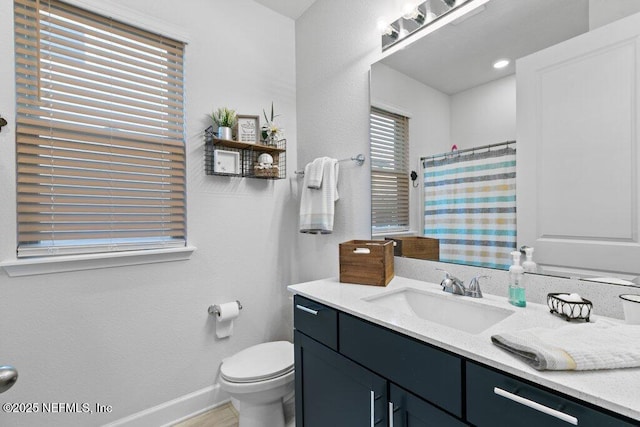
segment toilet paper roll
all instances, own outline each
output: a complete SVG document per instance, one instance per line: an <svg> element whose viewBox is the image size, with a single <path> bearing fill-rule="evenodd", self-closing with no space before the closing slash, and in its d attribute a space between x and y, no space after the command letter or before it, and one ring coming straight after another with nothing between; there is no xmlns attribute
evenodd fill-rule
<svg viewBox="0 0 640 427"><path fill-rule="evenodd" d="M216 316L216 335L218 338L222 338L230 336L233 332L233 322L239 315L239 307L236 301L220 304L220 312L218 316Z"/></svg>
<svg viewBox="0 0 640 427"><path fill-rule="evenodd" d="M219 305L219 314L217 317L218 320L221 321L233 320L239 316L239 307L237 301L225 303Z"/></svg>

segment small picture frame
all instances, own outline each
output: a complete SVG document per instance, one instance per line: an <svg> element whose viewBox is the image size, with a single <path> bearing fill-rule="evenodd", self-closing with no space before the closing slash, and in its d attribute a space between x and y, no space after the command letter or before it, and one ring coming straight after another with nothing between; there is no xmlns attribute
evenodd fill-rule
<svg viewBox="0 0 640 427"><path fill-rule="evenodd" d="M234 175L240 174L240 154L239 152L223 150L218 149L214 151L214 173Z"/></svg>
<svg viewBox="0 0 640 427"><path fill-rule="evenodd" d="M240 142L258 144L260 139L261 130L259 124L259 115L237 115L236 136L236 140Z"/></svg>

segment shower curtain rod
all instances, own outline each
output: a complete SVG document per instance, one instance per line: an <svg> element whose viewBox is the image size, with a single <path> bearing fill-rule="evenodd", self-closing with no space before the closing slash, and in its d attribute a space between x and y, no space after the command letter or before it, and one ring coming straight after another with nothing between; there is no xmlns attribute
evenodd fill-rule
<svg viewBox="0 0 640 427"><path fill-rule="evenodd" d="M420 161L433 160L440 157L444 157L453 156L468 152L473 152L483 150L490 150L491 148L498 147L506 145L507 146L511 144L515 144L516 142L514 139L509 141L505 141L500 143L490 144L482 146L448 152L430 156L422 157L421 156Z"/></svg>

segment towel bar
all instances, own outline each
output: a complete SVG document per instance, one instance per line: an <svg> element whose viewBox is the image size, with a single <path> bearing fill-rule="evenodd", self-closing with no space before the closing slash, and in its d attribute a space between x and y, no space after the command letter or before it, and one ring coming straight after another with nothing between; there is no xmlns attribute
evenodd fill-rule
<svg viewBox="0 0 640 427"><path fill-rule="evenodd" d="M338 160L338 162L342 162L350 160L354 161L358 166L362 166L364 164L365 160L365 156L363 154L359 154L357 155L349 158L343 159ZM297 175L303 176L304 174L304 170L298 170L294 172Z"/></svg>

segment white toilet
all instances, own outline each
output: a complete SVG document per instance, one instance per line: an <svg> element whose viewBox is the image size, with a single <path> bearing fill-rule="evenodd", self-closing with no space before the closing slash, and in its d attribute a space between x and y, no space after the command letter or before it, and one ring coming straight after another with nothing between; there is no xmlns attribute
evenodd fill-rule
<svg viewBox="0 0 640 427"><path fill-rule="evenodd" d="M220 369L220 382L221 389L227 392L240 402L239 415L239 427L284 427L283 398L294 391L294 346L288 341L279 341L260 344L248 348L224 360Z"/></svg>

